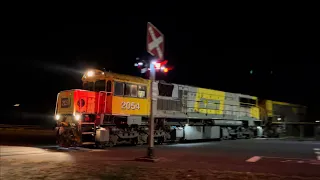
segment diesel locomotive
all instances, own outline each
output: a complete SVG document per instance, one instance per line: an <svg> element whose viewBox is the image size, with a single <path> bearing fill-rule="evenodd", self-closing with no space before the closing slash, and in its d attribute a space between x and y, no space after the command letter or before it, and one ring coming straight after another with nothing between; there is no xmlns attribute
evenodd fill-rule
<svg viewBox="0 0 320 180"><path fill-rule="evenodd" d="M152 83L148 80L143 78L103 71L97 69L93 69L86 72L82 78L83 87L80 89L65 90L58 93L57 98L55 111L57 142L60 146L80 146L90 144L102 147L107 146L112 146L124 143L130 143L134 145L147 143L148 137L148 123L150 112L150 103L152 97L156 102L153 108L155 120L154 138L156 143L209 139L233 139L259 137L264 135L263 128L274 116L274 108L285 107L291 117L299 117L291 110L294 107L296 112L304 110L303 106L293 106L287 103L282 103L269 100L260 100L254 96L220 91L216 90L158 81ZM152 85L153 92L150 91Z"/></svg>

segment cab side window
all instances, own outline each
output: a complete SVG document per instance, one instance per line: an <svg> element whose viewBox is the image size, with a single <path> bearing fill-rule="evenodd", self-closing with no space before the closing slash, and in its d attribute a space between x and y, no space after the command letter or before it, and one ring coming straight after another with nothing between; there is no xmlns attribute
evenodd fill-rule
<svg viewBox="0 0 320 180"><path fill-rule="evenodd" d="M145 98L146 96L146 86L143 86L139 85L138 88L138 97L141 98Z"/></svg>
<svg viewBox="0 0 320 180"><path fill-rule="evenodd" d="M137 97L137 85L131 85L131 96L133 97Z"/></svg>
<svg viewBox="0 0 320 180"><path fill-rule="evenodd" d="M116 82L114 84L114 95L119 96L123 96L124 94L124 83Z"/></svg>
<svg viewBox="0 0 320 180"><path fill-rule="evenodd" d="M126 96L130 96L131 94L131 85L126 83L125 86L124 95Z"/></svg>
<svg viewBox="0 0 320 180"><path fill-rule="evenodd" d="M114 82L114 95L117 96L137 97L140 98L146 98L147 96L146 86L133 84L128 83ZM110 82L107 82L107 93L108 91L108 83Z"/></svg>

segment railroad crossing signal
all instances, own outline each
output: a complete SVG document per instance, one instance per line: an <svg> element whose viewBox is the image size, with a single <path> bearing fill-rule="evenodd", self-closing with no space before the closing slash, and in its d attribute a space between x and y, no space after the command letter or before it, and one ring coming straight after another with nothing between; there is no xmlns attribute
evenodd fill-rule
<svg viewBox="0 0 320 180"><path fill-rule="evenodd" d="M174 68L172 67L166 66L167 62L168 62L167 60L161 61L153 61L149 62L142 60L138 60L140 61L134 64L134 65L140 69L141 73L145 73L149 71L150 69L150 64L148 63L152 63L154 66L156 72L161 72L168 73L170 69L171 70Z"/></svg>
<svg viewBox="0 0 320 180"><path fill-rule="evenodd" d="M152 23L148 22L147 29L147 52L156 57L157 59L162 60L164 59L164 36Z"/></svg>
<svg viewBox="0 0 320 180"><path fill-rule="evenodd" d="M146 43L147 48L147 52L153 56L153 60L140 60L140 58L136 58L137 62L136 64L134 65L140 69L141 73L145 73L149 71L150 71L150 66L151 64L154 68L156 72L162 72L166 73L170 71L169 70L173 69L173 67L167 67L166 65L168 61L164 59L164 36L161 31L155 27L152 23L148 22L147 27L147 45Z"/></svg>

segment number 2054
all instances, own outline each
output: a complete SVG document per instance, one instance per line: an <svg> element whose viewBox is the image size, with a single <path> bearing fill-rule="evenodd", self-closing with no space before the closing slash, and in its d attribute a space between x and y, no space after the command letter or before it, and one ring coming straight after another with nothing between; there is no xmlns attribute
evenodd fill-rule
<svg viewBox="0 0 320 180"><path fill-rule="evenodd" d="M134 110L139 110L140 108L140 104L139 103L131 102L122 102L121 105L121 109L131 110L129 109Z"/></svg>

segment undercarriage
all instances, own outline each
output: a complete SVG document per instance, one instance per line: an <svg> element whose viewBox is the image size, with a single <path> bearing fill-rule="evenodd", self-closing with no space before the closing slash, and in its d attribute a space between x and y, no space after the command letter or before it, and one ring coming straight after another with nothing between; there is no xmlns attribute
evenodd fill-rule
<svg viewBox="0 0 320 180"><path fill-rule="evenodd" d="M148 143L148 124L143 122L139 124L130 124L124 119L118 119L112 118L118 123L110 122L97 124L97 121L93 122L78 122L73 120L69 121L63 121L57 122L56 135L57 133L57 144L60 146L67 147L89 145L93 145L102 148L123 144L140 145ZM179 122L179 123L169 123L164 119L156 119L155 123L154 140L155 144L160 144L170 142L177 142L193 140L205 140L216 139L220 140L235 139L242 139L255 137L253 131L249 128L245 128L241 126L215 126L211 124L191 124L191 125Z"/></svg>

